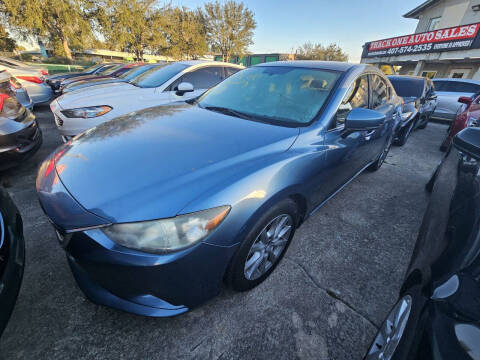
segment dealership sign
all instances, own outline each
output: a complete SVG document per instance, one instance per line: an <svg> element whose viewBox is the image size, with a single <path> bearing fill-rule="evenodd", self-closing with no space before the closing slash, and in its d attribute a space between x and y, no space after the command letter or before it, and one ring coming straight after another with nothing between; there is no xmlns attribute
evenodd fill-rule
<svg viewBox="0 0 480 360"><path fill-rule="evenodd" d="M480 48L480 44L477 40L477 35L480 29L480 23L472 24L431 31L369 42L365 44L362 57L381 57L405 55L420 53L426 53L468 49L473 48Z"/></svg>

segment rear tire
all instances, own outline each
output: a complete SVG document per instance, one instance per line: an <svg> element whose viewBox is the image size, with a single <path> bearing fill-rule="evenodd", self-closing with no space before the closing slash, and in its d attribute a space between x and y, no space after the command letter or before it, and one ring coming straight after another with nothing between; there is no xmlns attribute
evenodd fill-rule
<svg viewBox="0 0 480 360"><path fill-rule="evenodd" d="M373 172L373 171L377 171L383 164L389 152L393 142L393 133L388 140L386 145L379 157L376 161L367 168L367 170Z"/></svg>
<svg viewBox="0 0 480 360"><path fill-rule="evenodd" d="M407 128L401 130L401 135L395 140L394 144L398 146L404 146L413 129L415 124L415 122L413 119L411 123Z"/></svg>
<svg viewBox="0 0 480 360"><path fill-rule="evenodd" d="M234 256L227 271L226 279L233 289L237 291L246 291L255 287L265 280L273 271L280 262L289 246L294 235L298 223L299 215L298 205L292 199L285 199L269 209L261 216L248 233L240 247ZM281 233L285 230L284 236L278 236L277 230ZM278 227L282 221L284 224Z"/></svg>

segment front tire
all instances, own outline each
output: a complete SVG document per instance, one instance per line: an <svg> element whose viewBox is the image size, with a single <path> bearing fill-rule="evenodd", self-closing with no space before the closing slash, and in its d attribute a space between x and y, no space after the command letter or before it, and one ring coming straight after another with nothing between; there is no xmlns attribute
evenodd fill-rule
<svg viewBox="0 0 480 360"><path fill-rule="evenodd" d="M294 235L298 222L299 216L297 204L292 200L286 199L272 207L261 216L248 233L245 239L232 260L227 273L227 280L235 291L246 291L251 289L263 282L273 271L283 257Z"/></svg>

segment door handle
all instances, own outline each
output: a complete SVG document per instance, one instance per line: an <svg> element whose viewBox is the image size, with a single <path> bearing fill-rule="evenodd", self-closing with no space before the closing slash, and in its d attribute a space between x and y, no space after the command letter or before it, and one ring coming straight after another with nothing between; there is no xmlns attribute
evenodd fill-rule
<svg viewBox="0 0 480 360"><path fill-rule="evenodd" d="M371 139L371 137L375 132L377 130L370 130L372 131L367 131L364 137L367 141Z"/></svg>

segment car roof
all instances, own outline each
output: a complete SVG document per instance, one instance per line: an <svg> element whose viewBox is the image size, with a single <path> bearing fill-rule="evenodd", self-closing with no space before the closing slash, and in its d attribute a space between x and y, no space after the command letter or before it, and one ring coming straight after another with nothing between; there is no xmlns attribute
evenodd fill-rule
<svg viewBox="0 0 480 360"><path fill-rule="evenodd" d="M178 63L183 64L188 66L205 65L215 65L228 66L240 68L245 68L241 65L230 63L217 61L201 60L189 60L187 61L178 61Z"/></svg>
<svg viewBox="0 0 480 360"><path fill-rule="evenodd" d="M452 78L435 78L431 80L436 81L443 81L458 82L462 82L475 84L480 85L480 81L470 79Z"/></svg>
<svg viewBox="0 0 480 360"><path fill-rule="evenodd" d="M291 67L308 68L329 70L345 72L355 67L363 68L367 66L364 64L354 64L345 62L329 61L298 60L294 61L277 61L275 62L261 63L253 66L274 66Z"/></svg>

